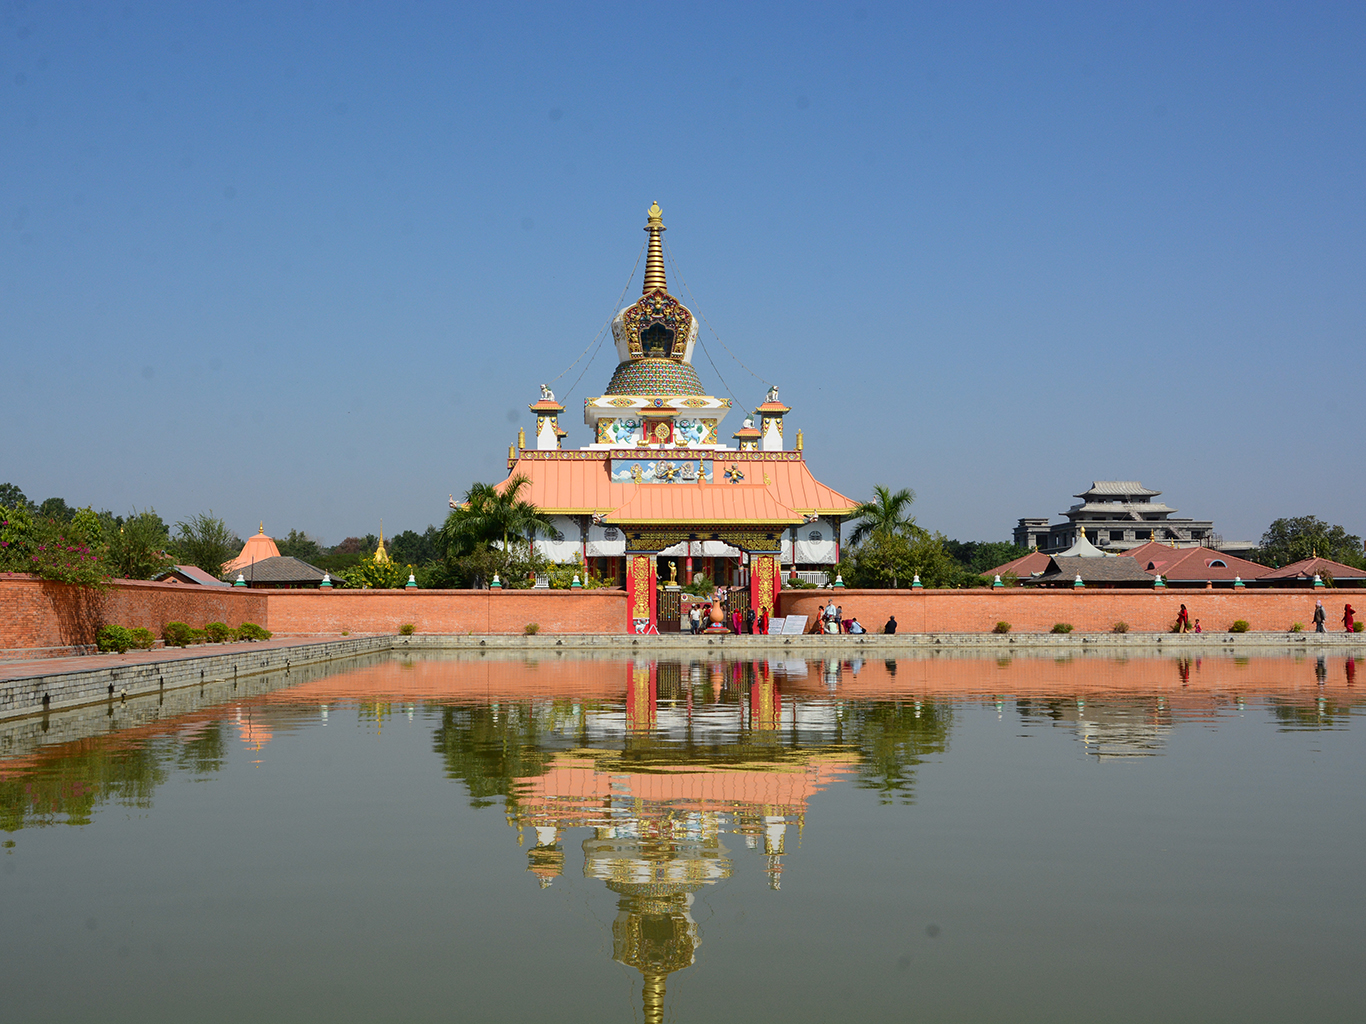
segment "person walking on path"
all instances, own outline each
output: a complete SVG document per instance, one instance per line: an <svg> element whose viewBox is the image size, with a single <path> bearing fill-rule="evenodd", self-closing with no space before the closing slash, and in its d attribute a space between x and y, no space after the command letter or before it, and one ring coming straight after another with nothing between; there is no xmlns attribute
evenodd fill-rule
<svg viewBox="0 0 1366 1024"><path fill-rule="evenodd" d="M1182 603L1175 624L1176 627L1174 631L1180 633L1186 633L1190 631L1190 618L1186 606Z"/></svg>
<svg viewBox="0 0 1366 1024"><path fill-rule="evenodd" d="M690 607L689 617L691 633L694 635L699 634L701 621L701 609L699 605L695 604Z"/></svg>
<svg viewBox="0 0 1366 1024"><path fill-rule="evenodd" d="M1346 631L1350 633L1355 632L1354 609L1350 604L1346 604L1342 618Z"/></svg>
<svg viewBox="0 0 1366 1024"><path fill-rule="evenodd" d="M1317 600L1313 616L1313 621L1316 633L1325 633L1325 628L1326 614L1321 600Z"/></svg>

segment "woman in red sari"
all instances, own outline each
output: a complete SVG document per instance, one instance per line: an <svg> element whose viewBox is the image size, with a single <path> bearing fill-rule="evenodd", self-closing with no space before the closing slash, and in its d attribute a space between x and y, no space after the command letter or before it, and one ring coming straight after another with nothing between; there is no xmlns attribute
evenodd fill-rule
<svg viewBox="0 0 1366 1024"><path fill-rule="evenodd" d="M1346 604L1344 610L1342 621L1347 632L1355 632L1354 608L1349 604Z"/></svg>
<svg viewBox="0 0 1366 1024"><path fill-rule="evenodd" d="M1189 632L1190 628L1190 618L1186 606L1182 603L1177 617L1174 632L1183 633Z"/></svg>

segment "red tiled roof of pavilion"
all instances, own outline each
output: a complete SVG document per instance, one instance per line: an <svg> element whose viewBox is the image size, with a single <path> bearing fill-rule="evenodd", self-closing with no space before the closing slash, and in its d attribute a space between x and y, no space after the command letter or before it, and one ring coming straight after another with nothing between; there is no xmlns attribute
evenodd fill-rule
<svg viewBox="0 0 1366 1024"><path fill-rule="evenodd" d="M1017 578L1026 579L1034 574L1046 571L1050 561L1050 556L1038 551L1034 551L994 568L984 571L981 575L991 578L997 575L1014 574Z"/></svg>
<svg viewBox="0 0 1366 1024"><path fill-rule="evenodd" d="M1366 571L1338 562L1320 557L1316 557L1299 561L1278 569L1266 569L1261 579L1308 579L1316 575L1327 575L1336 580L1341 579L1366 580Z"/></svg>
<svg viewBox="0 0 1366 1024"><path fill-rule="evenodd" d="M1144 570L1162 575L1166 581L1232 581L1236 578L1251 580L1263 578L1270 570L1265 566L1204 547L1176 548L1153 541L1118 554L1136 559Z"/></svg>

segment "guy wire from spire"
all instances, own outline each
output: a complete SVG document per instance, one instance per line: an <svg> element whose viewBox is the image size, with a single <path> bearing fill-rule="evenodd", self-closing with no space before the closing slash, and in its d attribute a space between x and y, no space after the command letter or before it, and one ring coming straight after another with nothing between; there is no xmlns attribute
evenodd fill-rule
<svg viewBox="0 0 1366 1024"><path fill-rule="evenodd" d="M739 400L716 366L708 350L699 336L698 342L721 382L734 401L736 408L743 408Z"/></svg>
<svg viewBox="0 0 1366 1024"><path fill-rule="evenodd" d="M643 254L649 239L642 245L630 275L615 306L605 323L589 344L564 371L547 381L547 385L553 383L567 374L600 339L615 317L617 312L621 309L625 294L634 278L634 274L639 265L641 255ZM566 398L573 391L573 386L566 394ZM583 372L578 379L582 380ZM575 386L578 382L576 379Z"/></svg>
<svg viewBox="0 0 1366 1024"><path fill-rule="evenodd" d="M719 336L705 316L697 307L695 298L680 271L676 260L667 242L661 239L664 248L676 276L687 291L693 309L704 321L717 340L739 365L757 379L766 385L772 386L772 382L755 373L734 354Z"/></svg>

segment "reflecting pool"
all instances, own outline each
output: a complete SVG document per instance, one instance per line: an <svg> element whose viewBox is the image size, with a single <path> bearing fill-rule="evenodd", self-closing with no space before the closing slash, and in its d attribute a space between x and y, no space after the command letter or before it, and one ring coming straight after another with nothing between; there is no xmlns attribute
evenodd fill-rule
<svg viewBox="0 0 1366 1024"><path fill-rule="evenodd" d="M1366 894L1366 786L1357 655L1316 658L907 657L882 661L655 661L373 656L355 662L0 725L0 951L6 965L6 1020L197 1021L847 1021L1359 1021L1366 1018Z"/></svg>

